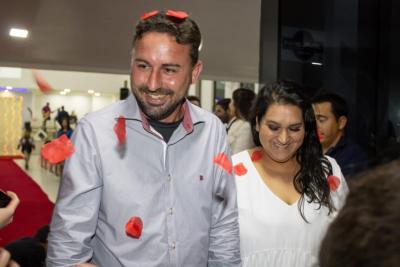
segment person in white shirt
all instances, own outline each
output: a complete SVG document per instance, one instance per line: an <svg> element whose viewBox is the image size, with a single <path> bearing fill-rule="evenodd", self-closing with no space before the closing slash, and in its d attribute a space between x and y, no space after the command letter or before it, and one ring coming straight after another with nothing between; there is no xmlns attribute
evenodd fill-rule
<svg viewBox="0 0 400 267"><path fill-rule="evenodd" d="M282 267L300 267L317 266L319 246L329 224L343 204L348 188L339 166L334 159L323 155L317 135L315 118L311 104L301 95L299 86L286 82L276 82L262 89L255 100L253 117L250 119L255 143L258 147L244 151L233 156L233 163L238 195L238 201L242 266L255 267L267 266Z"/></svg>
<svg viewBox="0 0 400 267"><path fill-rule="evenodd" d="M227 126L228 139L228 143L232 151L232 154L234 154L247 149L253 148L254 146L249 119L252 102L255 97L255 93L249 89L243 88L238 88L233 92L232 99L230 103L229 108L230 120Z"/></svg>

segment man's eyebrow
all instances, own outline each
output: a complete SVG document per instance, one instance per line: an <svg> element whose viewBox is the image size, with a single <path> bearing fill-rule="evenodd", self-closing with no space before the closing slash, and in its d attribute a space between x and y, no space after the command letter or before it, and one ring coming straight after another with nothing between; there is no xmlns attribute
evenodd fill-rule
<svg viewBox="0 0 400 267"><path fill-rule="evenodd" d="M166 63L167 64L162 64L163 67L174 67L179 68L182 66L178 64Z"/></svg>
<svg viewBox="0 0 400 267"><path fill-rule="evenodd" d="M316 114L316 117L321 118L329 118L327 116L319 114Z"/></svg>

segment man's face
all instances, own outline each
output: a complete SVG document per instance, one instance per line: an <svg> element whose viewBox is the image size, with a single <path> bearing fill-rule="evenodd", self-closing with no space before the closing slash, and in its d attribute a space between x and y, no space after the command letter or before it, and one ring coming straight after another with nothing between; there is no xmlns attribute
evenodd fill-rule
<svg viewBox="0 0 400 267"><path fill-rule="evenodd" d="M192 68L190 54L190 45L184 45L178 44L173 36L165 33L150 32L143 35L141 39L137 40L132 52L131 79L131 83L132 91L135 96L142 111L151 119L163 122L173 122L180 119L180 109L189 88L190 84L196 82L202 69L202 64L200 61Z"/></svg>
<svg viewBox="0 0 400 267"><path fill-rule="evenodd" d="M215 107L214 114L224 123L228 123L230 118L227 110L226 112L222 106L217 104Z"/></svg>
<svg viewBox="0 0 400 267"><path fill-rule="evenodd" d="M337 120L332 111L332 107L330 102L322 102L313 104L313 107L316 118L318 133L319 138L322 146L325 151L331 147L335 146L340 139L343 134L343 131L345 126L345 122L341 119Z"/></svg>

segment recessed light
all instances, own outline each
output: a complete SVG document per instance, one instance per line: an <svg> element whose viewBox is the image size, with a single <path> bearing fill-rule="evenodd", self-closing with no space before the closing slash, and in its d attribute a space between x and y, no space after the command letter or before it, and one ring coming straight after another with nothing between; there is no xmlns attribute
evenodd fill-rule
<svg viewBox="0 0 400 267"><path fill-rule="evenodd" d="M101 94L97 92L93 94L96 96L100 96Z"/></svg>
<svg viewBox="0 0 400 267"><path fill-rule="evenodd" d="M12 86L6 86L6 90L12 90Z"/></svg>
<svg viewBox="0 0 400 267"><path fill-rule="evenodd" d="M71 92L71 89L67 88L66 89L65 87L64 92L69 93Z"/></svg>
<svg viewBox="0 0 400 267"><path fill-rule="evenodd" d="M319 62L311 62L312 65L322 66L323 64Z"/></svg>
<svg viewBox="0 0 400 267"><path fill-rule="evenodd" d="M65 95L68 94L64 91L61 91L60 94L61 95Z"/></svg>
<svg viewBox="0 0 400 267"><path fill-rule="evenodd" d="M96 91L92 90L88 90L89 95L90 94L92 94Z"/></svg>
<svg viewBox="0 0 400 267"><path fill-rule="evenodd" d="M10 36L20 38L27 38L29 31L25 29L17 28L11 28L9 34Z"/></svg>

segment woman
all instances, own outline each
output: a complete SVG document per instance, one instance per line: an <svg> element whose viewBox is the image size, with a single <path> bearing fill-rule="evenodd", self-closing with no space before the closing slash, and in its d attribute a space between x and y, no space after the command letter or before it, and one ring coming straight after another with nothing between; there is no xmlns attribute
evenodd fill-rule
<svg viewBox="0 0 400 267"><path fill-rule="evenodd" d="M229 106L229 112L231 119L227 126L228 142L233 155L234 154L247 149L253 148L254 146L249 119L250 108L255 97L255 93L248 89L242 88L238 88L233 93L232 100Z"/></svg>
<svg viewBox="0 0 400 267"><path fill-rule="evenodd" d="M282 82L277 82L261 90L258 95L254 104L254 113L251 119L252 131L256 148L236 154L233 158L238 195L239 218L243 266L272 266L277 267L314 266L317 262L319 245L328 226L336 212L341 207L348 190L346 183L338 165L332 158L324 157L317 136L315 118L311 104L302 97L299 90L295 85Z"/></svg>

